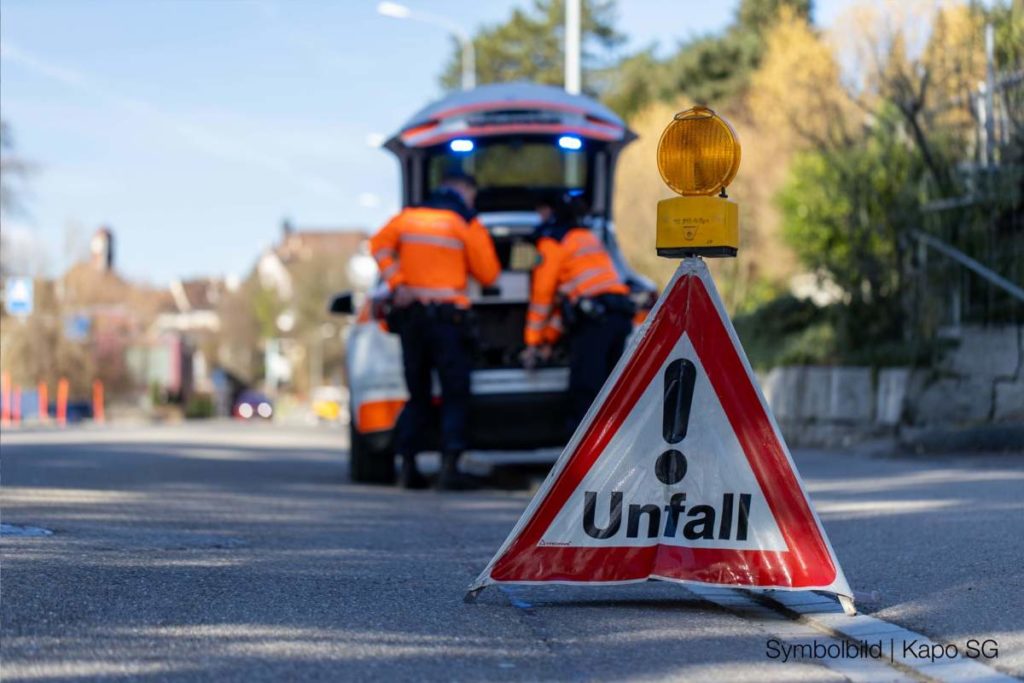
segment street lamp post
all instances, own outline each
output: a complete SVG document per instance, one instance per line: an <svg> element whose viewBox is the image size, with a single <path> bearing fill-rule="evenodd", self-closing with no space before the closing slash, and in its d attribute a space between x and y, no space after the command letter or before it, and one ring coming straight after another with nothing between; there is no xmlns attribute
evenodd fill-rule
<svg viewBox="0 0 1024 683"><path fill-rule="evenodd" d="M581 0L566 0L565 11L565 50L564 73L564 86L566 91L571 94L579 94L581 90Z"/></svg>
<svg viewBox="0 0 1024 683"><path fill-rule="evenodd" d="M429 13L416 11L398 3L385 1L378 4L377 8L378 14L398 19L408 19L437 26L443 28L453 35L460 44L462 57L462 90L472 90L476 84L475 50L471 37L457 24L443 17Z"/></svg>

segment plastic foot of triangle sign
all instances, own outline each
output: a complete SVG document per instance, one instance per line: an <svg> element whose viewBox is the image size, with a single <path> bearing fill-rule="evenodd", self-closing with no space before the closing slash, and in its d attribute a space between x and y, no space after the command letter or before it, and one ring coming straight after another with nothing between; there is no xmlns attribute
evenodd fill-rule
<svg viewBox="0 0 1024 683"><path fill-rule="evenodd" d="M494 583L624 583L656 580L789 590L822 590L853 598L851 591L801 481L703 261L692 257L683 261L667 289L625 353L556 464L501 548L469 589L471 594Z"/></svg>

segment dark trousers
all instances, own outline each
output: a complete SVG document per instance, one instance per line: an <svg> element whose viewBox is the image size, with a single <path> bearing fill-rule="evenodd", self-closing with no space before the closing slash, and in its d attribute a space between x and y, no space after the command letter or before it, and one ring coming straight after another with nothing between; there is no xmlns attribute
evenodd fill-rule
<svg viewBox="0 0 1024 683"><path fill-rule="evenodd" d="M622 354L628 337L632 329L632 317L626 313L609 312L597 318L581 316L574 324L569 334L570 370L569 386L570 400L570 414L568 427L571 434L577 428Z"/></svg>
<svg viewBox="0 0 1024 683"><path fill-rule="evenodd" d="M401 339L405 378L410 398L400 415L396 427L395 452L402 455L414 455L423 449L423 438L429 427L429 421L432 414L432 369L437 371L441 388L441 447L443 452L460 452L465 450L470 392L471 352L466 328L465 313L446 307L413 305L403 316L399 331Z"/></svg>

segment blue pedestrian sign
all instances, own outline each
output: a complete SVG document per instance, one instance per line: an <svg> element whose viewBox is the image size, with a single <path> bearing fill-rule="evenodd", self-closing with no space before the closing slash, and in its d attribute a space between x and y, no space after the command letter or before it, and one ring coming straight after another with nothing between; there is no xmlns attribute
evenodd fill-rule
<svg viewBox="0 0 1024 683"><path fill-rule="evenodd" d="M64 333L66 338L70 341L83 341L87 339L89 335L91 324L90 319L87 315L79 314L73 314L64 317Z"/></svg>
<svg viewBox="0 0 1024 683"><path fill-rule="evenodd" d="M9 277L6 282L5 293L5 307L9 315L22 316L27 316L32 313L34 296L33 280L28 277Z"/></svg>

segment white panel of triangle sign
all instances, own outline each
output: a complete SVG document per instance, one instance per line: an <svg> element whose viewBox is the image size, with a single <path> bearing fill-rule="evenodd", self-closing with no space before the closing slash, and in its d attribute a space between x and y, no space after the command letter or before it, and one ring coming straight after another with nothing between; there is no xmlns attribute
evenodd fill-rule
<svg viewBox="0 0 1024 683"><path fill-rule="evenodd" d="M648 386L627 418L624 427L615 435L541 539L541 545L585 546L647 546L660 544L681 546L762 550L786 550L786 544L690 340L685 332L655 377L662 380L671 362L681 358L693 362L696 372L689 422L701 428L689 431L676 448L667 447L663 437L663 381ZM686 460L686 472L676 484L668 485L657 478L656 459L665 450L677 450ZM609 535L613 493L621 494L619 522L615 533ZM586 519L586 498L595 500L593 519ZM685 500L672 505L672 496L685 492ZM586 532L588 527L607 537L598 539ZM740 501L746 503L741 516Z"/></svg>

